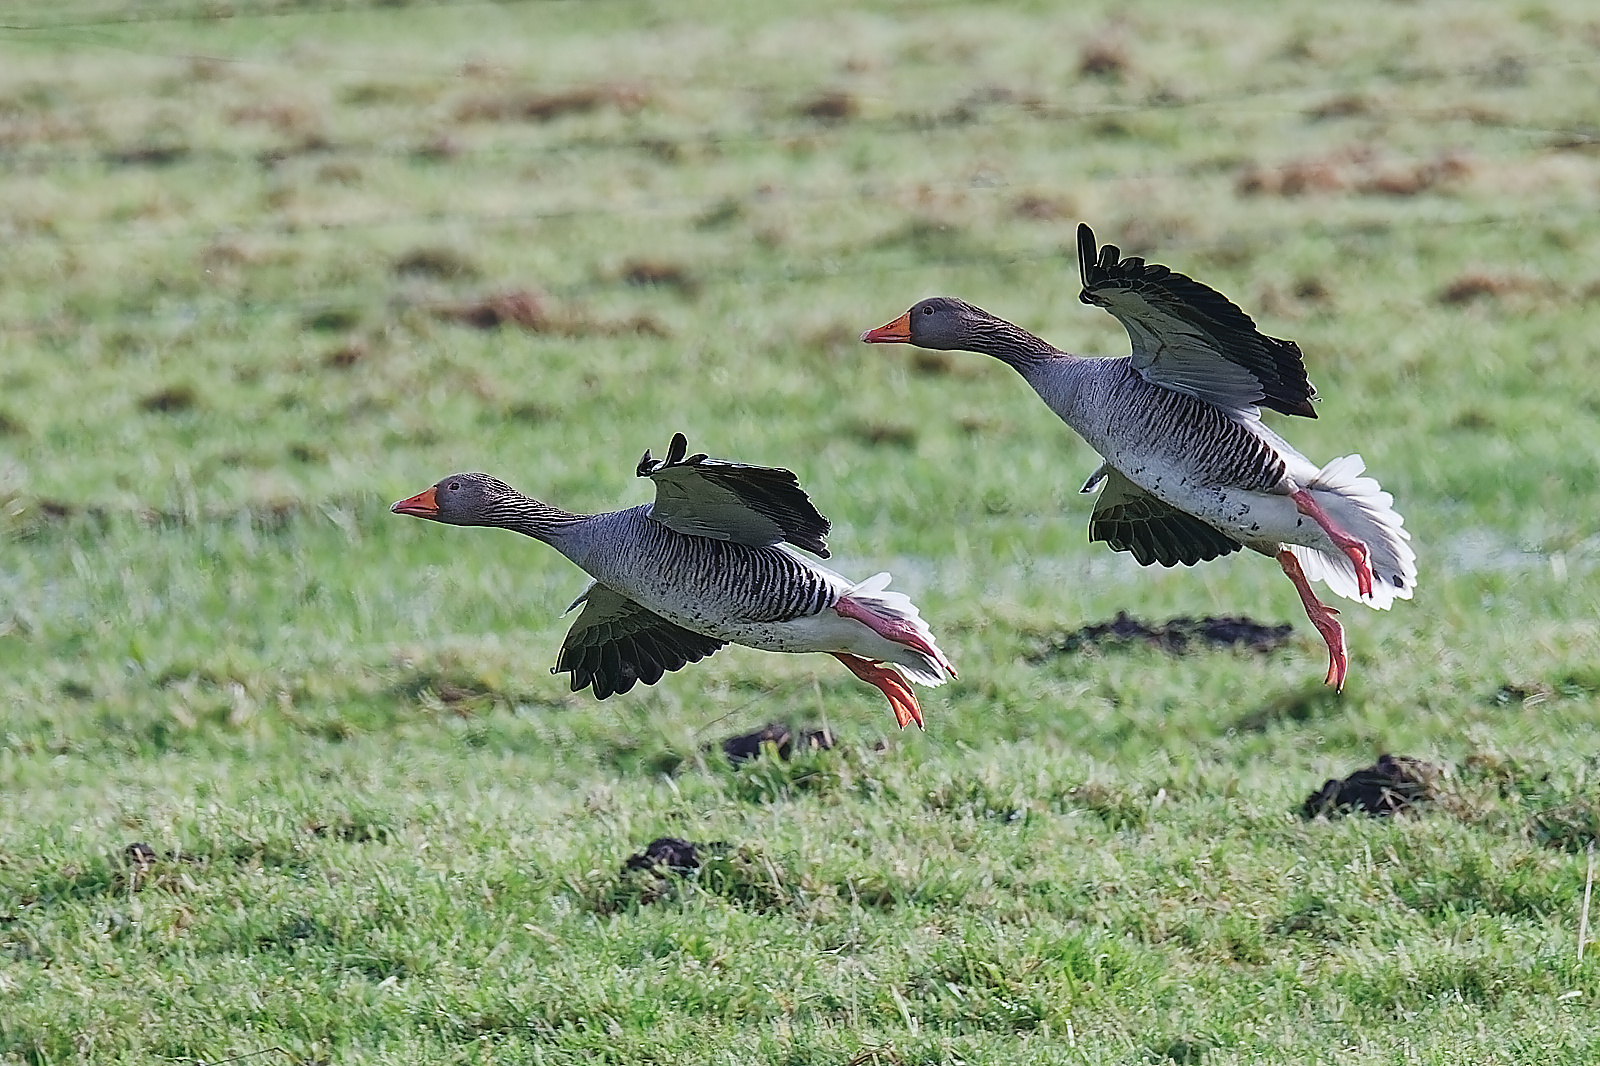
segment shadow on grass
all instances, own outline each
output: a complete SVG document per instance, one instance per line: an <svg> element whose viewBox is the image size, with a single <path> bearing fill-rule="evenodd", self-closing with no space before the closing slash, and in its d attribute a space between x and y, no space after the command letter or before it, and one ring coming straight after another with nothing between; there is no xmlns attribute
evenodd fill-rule
<svg viewBox="0 0 1600 1066"><path fill-rule="evenodd" d="M1232 727L1241 732L1261 732L1281 723L1301 723L1332 713L1341 705L1339 692L1326 685L1318 684L1313 686L1287 691L1269 700L1238 718Z"/></svg>

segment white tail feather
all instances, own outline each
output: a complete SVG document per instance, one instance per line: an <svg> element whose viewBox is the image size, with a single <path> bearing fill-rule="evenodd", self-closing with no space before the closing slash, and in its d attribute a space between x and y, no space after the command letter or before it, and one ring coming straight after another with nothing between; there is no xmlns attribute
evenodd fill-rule
<svg viewBox="0 0 1600 1066"><path fill-rule="evenodd" d="M1393 497L1374 479L1363 475L1364 463L1358 453L1330 460L1306 487L1336 525L1368 546L1374 579L1372 596L1361 597L1353 563L1343 554L1297 545L1289 545L1310 580L1322 580L1334 594L1380 609L1389 609L1395 599L1412 599L1417 577L1415 558L1402 517L1393 508Z"/></svg>
<svg viewBox="0 0 1600 1066"><path fill-rule="evenodd" d="M905 645L894 645L905 654L889 663L912 681L931 687L942 685L953 676L953 669L915 605L907 595L887 588L891 580L889 572L880 572L848 588L843 594L883 618L910 624L922 640L938 654L932 658L916 648Z"/></svg>

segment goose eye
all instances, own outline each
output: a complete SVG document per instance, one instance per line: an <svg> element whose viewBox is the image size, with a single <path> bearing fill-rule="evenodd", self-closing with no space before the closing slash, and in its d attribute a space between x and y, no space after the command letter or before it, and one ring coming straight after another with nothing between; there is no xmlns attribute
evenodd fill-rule
<svg viewBox="0 0 1600 1066"><path fill-rule="evenodd" d="M925 315L933 315L935 310L931 304L922 306L922 313Z"/></svg>
<svg viewBox="0 0 1600 1066"><path fill-rule="evenodd" d="M450 491L456 491L460 489L460 483L457 481L452 481L448 487Z"/></svg>

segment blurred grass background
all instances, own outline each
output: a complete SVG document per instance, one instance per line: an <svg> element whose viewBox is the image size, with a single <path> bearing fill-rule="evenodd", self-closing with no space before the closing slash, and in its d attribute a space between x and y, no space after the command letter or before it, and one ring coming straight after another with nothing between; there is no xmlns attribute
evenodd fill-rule
<svg viewBox="0 0 1600 1066"><path fill-rule="evenodd" d="M213 1060L277 1045L303 1061L1265 1062L1589 1062L1598 989L1574 928L1596 822L1600 470L1600 20L1586 3L1098 4L426 3L13 3L0 30L0 1061ZM1071 230L1082 219L1106 241L1205 280L1305 350L1321 417L1273 423L1316 460L1359 450L1405 514L1422 570L1417 599L1386 614L1346 608L1353 679L1340 699L1319 689L1325 654L1276 566L1251 556L1165 572L1087 544L1081 483L1098 461L1007 369L976 356L863 347L854 339L928 293L958 294L1083 354L1123 354L1121 326L1078 300ZM440 529L384 510L453 469L484 469L562 507L603 510L649 498L631 466L677 429L710 454L792 468L831 519L837 568L862 577L884 567L917 599L964 678L924 698L928 733L891 735L883 702L828 660L731 650L600 705L548 675L581 574L551 551L505 533ZM1284 652L1050 651L1064 634L1124 610L1142 618L1236 613L1297 626ZM1391 822L1299 820L1303 795L1387 749L1450 768L1440 810ZM662 901L616 873L626 855L665 832L744 850ZM837 750L734 770L705 746L774 719L831 725Z"/></svg>

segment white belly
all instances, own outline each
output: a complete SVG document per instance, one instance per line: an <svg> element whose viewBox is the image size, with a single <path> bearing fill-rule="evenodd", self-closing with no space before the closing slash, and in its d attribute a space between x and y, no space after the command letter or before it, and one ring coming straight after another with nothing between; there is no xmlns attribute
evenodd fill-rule
<svg viewBox="0 0 1600 1066"><path fill-rule="evenodd" d="M875 661L892 662L922 670L928 669L925 656L887 639L857 620L843 616L829 606L816 614L780 622L731 621L708 618L701 612L667 602L647 603L642 595L636 601L668 620L693 631L732 643L767 651L785 653L846 652Z"/></svg>
<svg viewBox="0 0 1600 1066"><path fill-rule="evenodd" d="M1331 552L1339 551L1321 526L1298 510L1293 500L1286 495L1199 484L1192 475L1134 460L1128 469L1113 463L1131 481L1164 502L1203 521L1249 547L1271 554L1277 552L1279 544L1296 544Z"/></svg>

